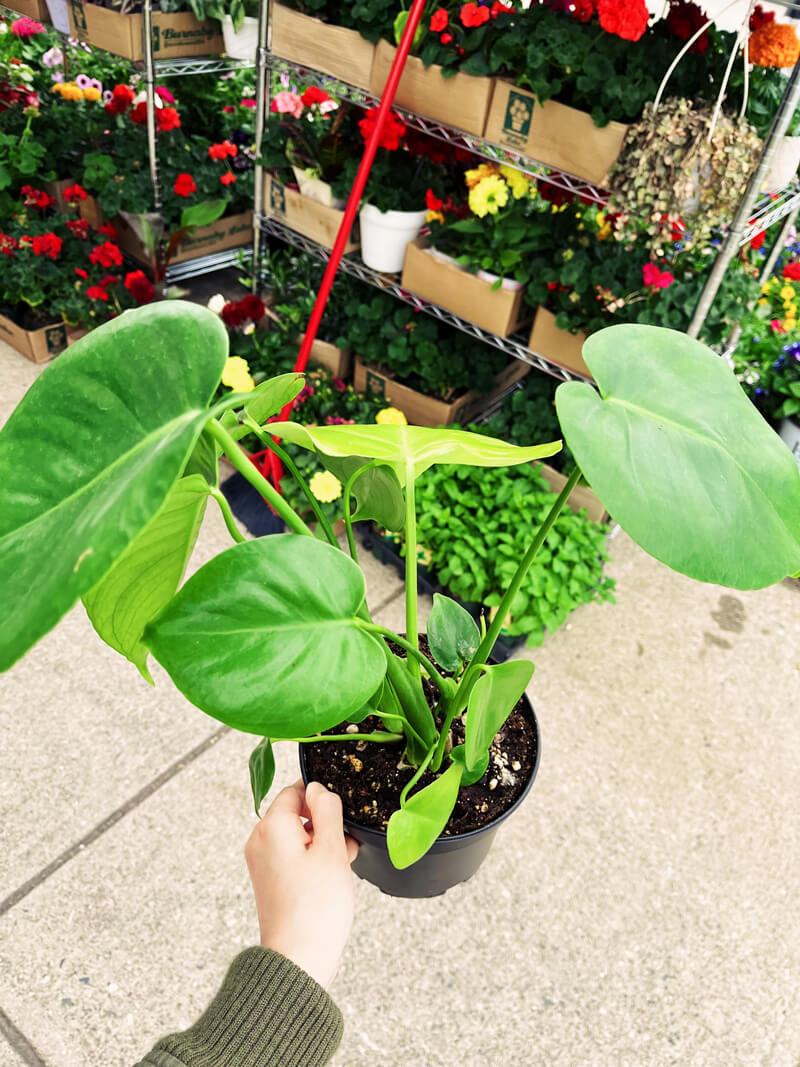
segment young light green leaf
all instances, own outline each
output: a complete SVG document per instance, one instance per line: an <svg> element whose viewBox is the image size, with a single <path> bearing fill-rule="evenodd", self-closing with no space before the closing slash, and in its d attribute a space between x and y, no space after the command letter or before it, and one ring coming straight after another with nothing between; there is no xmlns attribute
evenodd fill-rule
<svg viewBox="0 0 800 1067"><path fill-rule="evenodd" d="M353 482L352 493L357 503L352 515L353 521L364 520L374 520L387 529L395 531L403 529L405 518L405 509L403 492L395 473L390 467L381 465L365 471ZM337 477L344 486L349 478L359 469L369 464L370 460L363 457L331 457L323 453L320 457L326 468Z"/></svg>
<svg viewBox="0 0 800 1067"><path fill-rule="evenodd" d="M584 358L600 390L600 396L587 383L563 383L556 392L556 406L567 442L590 485L614 518L649 553L672 568L700 580L743 589L764 588L800 567L800 472L791 455L744 394L727 364L707 347L679 332L651 326L618 324L593 334L584 345Z"/></svg>
<svg viewBox="0 0 800 1067"><path fill-rule="evenodd" d="M455 672L459 670L463 662L469 660L480 644L480 635L476 622L464 608L451 598L435 593L433 599L433 608L427 625L427 635L431 651L436 662L445 670Z"/></svg>
<svg viewBox="0 0 800 1067"><path fill-rule="evenodd" d="M244 405L245 412L256 422L260 425L264 424L269 418L279 412L299 394L303 387L305 379L302 374L289 373L272 378L260 384L249 396Z"/></svg>
<svg viewBox="0 0 800 1067"><path fill-rule="evenodd" d="M450 760L460 763L463 767L462 786L468 786L475 783L481 779L488 769L489 761L489 754L488 749L484 754L483 758L471 769L467 769L466 762L466 749L464 743L454 747L450 753Z"/></svg>
<svg viewBox="0 0 800 1067"><path fill-rule="evenodd" d="M391 815L387 828L387 845L390 858L395 868L404 869L420 859L428 850L444 829L455 805L461 781L463 768L458 762L452 764L436 780L410 797L402 808Z"/></svg>
<svg viewBox="0 0 800 1067"><path fill-rule="evenodd" d="M211 201L204 201L186 208L182 212L180 220L180 228L190 228L209 225L218 220L224 213L228 203L222 198Z"/></svg>
<svg viewBox="0 0 800 1067"><path fill-rule="evenodd" d="M251 786L256 816L260 817L260 806L270 789L275 775L275 761L270 738L264 737L249 756L249 769Z"/></svg>
<svg viewBox="0 0 800 1067"><path fill-rule="evenodd" d="M216 441L204 430L199 437L183 471L184 476L199 474L209 486L216 486L218 482L218 457L220 453L217 449Z"/></svg>
<svg viewBox="0 0 800 1067"><path fill-rule="evenodd" d="M515 465L552 455L560 450L560 441L522 448L508 443L503 440L461 430L411 426L383 425L357 426L304 426L288 422L271 424L270 432L283 439L310 449L315 449L333 457L357 456L380 460L393 469L401 485L405 487L407 470L412 468L414 479L436 463L449 463L488 467Z"/></svg>
<svg viewBox="0 0 800 1067"><path fill-rule="evenodd" d="M161 615L146 629L143 640L183 694L204 712L239 730L274 737L298 737L327 729L357 712L371 698L386 674L384 643L361 630L357 617L364 601L365 584L362 572L347 555L311 537L283 533L241 543L216 556L191 577Z"/></svg>
<svg viewBox="0 0 800 1067"><path fill-rule="evenodd" d="M150 522L131 543L100 582L83 597L84 606L97 633L104 641L131 661L148 681L153 682L146 665L148 652L140 639L146 624L162 610L177 590L198 534L208 496L208 487L204 478L196 474L181 479L173 487L161 508Z"/></svg>
<svg viewBox="0 0 800 1067"><path fill-rule="evenodd" d="M486 667L481 677L475 685L469 698L465 730L465 763L468 770L473 771L481 766L494 737L513 710L531 679L534 669L533 663L526 660L511 660L504 663Z"/></svg>
<svg viewBox="0 0 800 1067"><path fill-rule="evenodd" d="M50 365L30 389L0 433L0 484L3 496L0 512L0 580L4 621L0 631L0 671L7 668L45 634L75 602L97 583L158 510L183 469L208 415L207 405L220 379L228 348L227 330L209 310L190 303L163 301L129 311L86 335Z"/></svg>

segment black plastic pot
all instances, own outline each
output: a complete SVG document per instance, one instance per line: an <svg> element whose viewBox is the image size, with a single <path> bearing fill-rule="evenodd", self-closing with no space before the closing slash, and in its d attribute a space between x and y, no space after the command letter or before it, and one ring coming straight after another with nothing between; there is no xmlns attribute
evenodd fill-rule
<svg viewBox="0 0 800 1067"><path fill-rule="evenodd" d="M441 895L453 886L467 880L476 872L488 853L499 825L519 808L531 788L539 767L541 748L540 734L535 714L527 695L523 695L523 712L535 729L536 751L532 773L522 793L510 808L491 823L479 829L461 834L439 837L425 856L407 868L399 870L393 866L388 854L385 832L360 825L348 819L343 820L346 830L360 845L358 856L353 865L354 872L389 895L410 898L423 898ZM301 775L305 783L309 780L304 753L304 744L299 747Z"/></svg>

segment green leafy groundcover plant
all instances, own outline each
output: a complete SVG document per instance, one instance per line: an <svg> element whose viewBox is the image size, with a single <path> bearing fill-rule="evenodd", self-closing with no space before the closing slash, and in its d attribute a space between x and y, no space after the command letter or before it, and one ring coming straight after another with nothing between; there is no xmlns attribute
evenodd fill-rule
<svg viewBox="0 0 800 1067"><path fill-rule="evenodd" d="M0 639L0 670L10 668L81 598L98 634L148 676L147 658L152 654L192 703L229 726L260 737L250 764L256 806L271 784L271 742L276 739L319 740L321 732L377 713L384 728L331 736L390 745L414 768L387 827L388 854L400 869L420 859L446 825L461 787L478 781L486 770L490 744L532 677L533 664L524 660L489 666L489 656L511 605L579 475L575 469L538 531L534 529L491 623L480 628L453 600L438 598L426 632L433 660L417 647L416 480L438 464L496 467L521 465L558 451L559 441L522 448L461 430L390 425L305 427L291 422L271 423L261 435L317 450L343 484L350 555L317 516L329 542L320 540L237 448L237 438L265 425L303 386L302 376L292 374L265 381L254 391L213 401L227 358L228 334L214 313L190 303L163 301L125 313L84 337L43 372L0 432L0 575L4 613ZM800 569L800 471L788 450L747 400L728 365L696 341L669 330L627 324L602 331L585 342L584 356L600 392L585 383L563 383L556 399L561 425L577 463L613 517L655 558L694 578L739 588L760 588ZM223 452L283 518L290 533L245 541L231 521L232 544L179 586L209 496L226 508L218 488L218 455ZM371 621L352 535L352 518L370 518L404 535L407 551L405 639ZM465 718L465 742L450 748L450 726L457 715ZM422 674L438 695L432 709L423 695ZM426 768L437 776L433 783L414 791Z"/></svg>
<svg viewBox="0 0 800 1067"><path fill-rule="evenodd" d="M418 541L426 550L425 561L442 585L458 599L497 609L529 541L529 531L538 528L546 518L557 497L537 470L528 465L507 469L488 469L442 465L429 470L420 480L418 499ZM567 508L561 511L502 621L502 632L511 636L525 636L529 646L541 645L546 635L561 626L574 608L593 599L613 600L613 580L602 576L606 528Z"/></svg>

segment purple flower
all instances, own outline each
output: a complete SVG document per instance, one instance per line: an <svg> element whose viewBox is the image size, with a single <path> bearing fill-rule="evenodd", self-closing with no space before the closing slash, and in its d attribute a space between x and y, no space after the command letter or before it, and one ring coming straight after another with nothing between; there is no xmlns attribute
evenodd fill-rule
<svg viewBox="0 0 800 1067"><path fill-rule="evenodd" d="M78 74L75 80L76 84L79 89L84 90L91 86L91 79L87 75L83 74Z"/></svg>
<svg viewBox="0 0 800 1067"><path fill-rule="evenodd" d="M98 91L102 93L103 91L103 86L101 82L97 79L91 79L90 83L90 87L94 88Z"/></svg>
<svg viewBox="0 0 800 1067"><path fill-rule="evenodd" d="M110 90L104 90L102 96L104 103L110 103L113 99L113 92Z"/></svg>
<svg viewBox="0 0 800 1067"><path fill-rule="evenodd" d="M53 81L59 83L63 83L65 79L64 80L64 75L62 71L53 71L51 76Z"/></svg>
<svg viewBox="0 0 800 1067"><path fill-rule="evenodd" d="M64 57L61 49L57 47L53 47L44 53L42 57L43 64L48 67L57 67L63 64Z"/></svg>

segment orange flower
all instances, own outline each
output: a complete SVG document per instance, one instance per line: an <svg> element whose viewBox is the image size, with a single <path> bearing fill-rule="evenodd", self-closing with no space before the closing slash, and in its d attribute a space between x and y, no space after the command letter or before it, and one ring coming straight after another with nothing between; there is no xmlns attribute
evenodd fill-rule
<svg viewBox="0 0 800 1067"><path fill-rule="evenodd" d="M749 60L757 66L782 68L794 66L800 56L800 41L793 26L774 22L763 23L750 36L748 52Z"/></svg>

